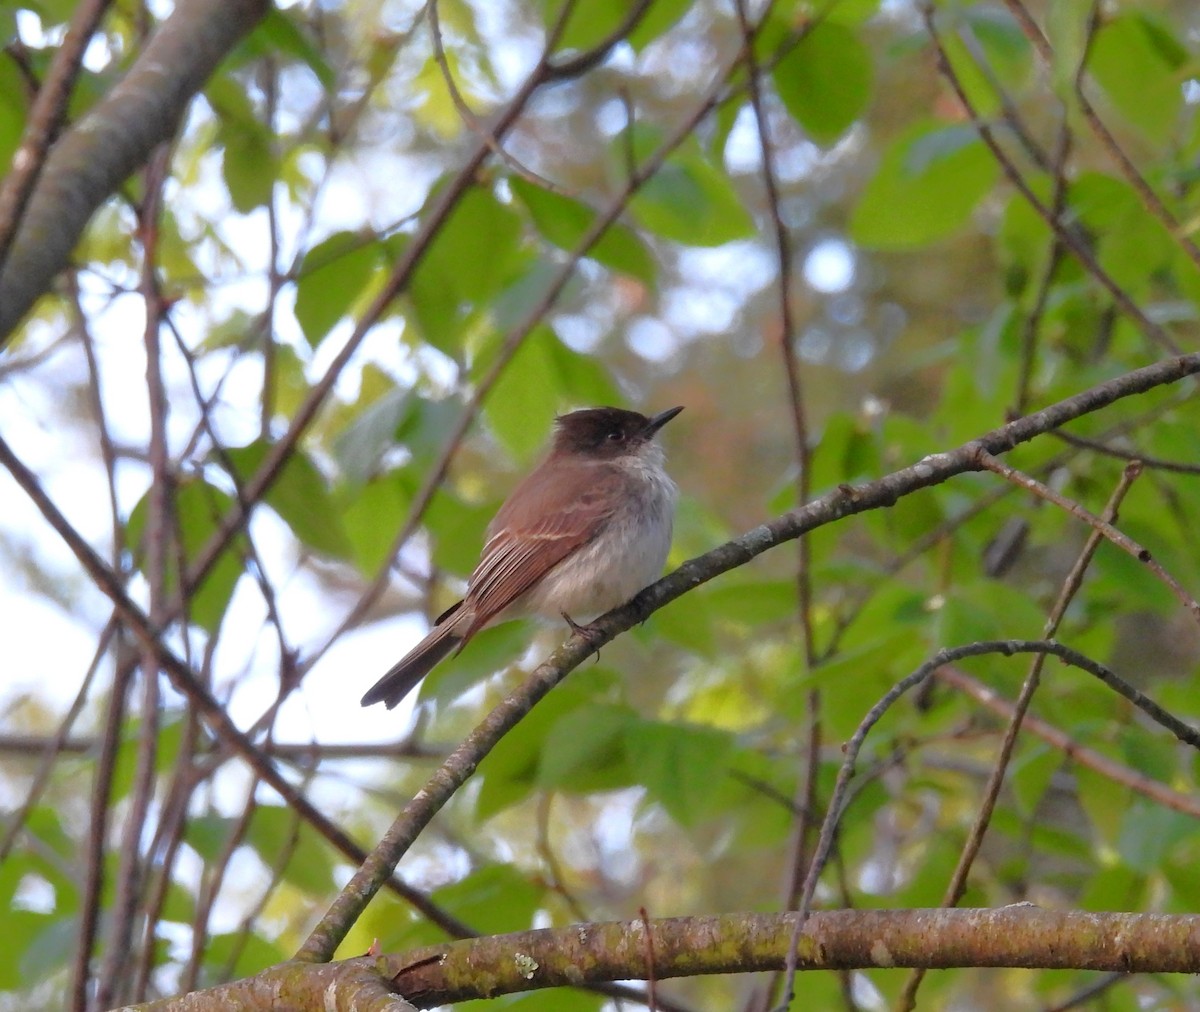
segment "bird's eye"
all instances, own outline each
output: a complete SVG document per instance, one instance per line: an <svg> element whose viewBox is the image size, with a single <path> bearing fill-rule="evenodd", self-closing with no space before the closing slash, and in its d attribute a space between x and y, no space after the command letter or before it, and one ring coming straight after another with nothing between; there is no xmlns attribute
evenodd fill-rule
<svg viewBox="0 0 1200 1012"><path fill-rule="evenodd" d="M619 441L622 437L622 433L616 429L612 431L608 432L606 438L610 441Z"/></svg>

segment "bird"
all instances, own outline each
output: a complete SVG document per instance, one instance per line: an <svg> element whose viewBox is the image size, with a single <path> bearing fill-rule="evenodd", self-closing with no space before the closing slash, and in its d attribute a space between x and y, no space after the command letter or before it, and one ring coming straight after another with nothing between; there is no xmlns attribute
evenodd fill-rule
<svg viewBox="0 0 1200 1012"><path fill-rule="evenodd" d="M678 405L651 416L616 407L604 406L573 411L556 418L548 452L506 499L488 526L480 559L468 580L465 596L438 617L429 633L376 682L361 699L364 707L380 702L393 709L444 657L461 650L478 631L507 619L531 615L565 619L574 631L584 630L573 616L598 616L628 601L661 575L669 550L678 491L666 470L664 452L655 438L660 429L684 409Z"/></svg>

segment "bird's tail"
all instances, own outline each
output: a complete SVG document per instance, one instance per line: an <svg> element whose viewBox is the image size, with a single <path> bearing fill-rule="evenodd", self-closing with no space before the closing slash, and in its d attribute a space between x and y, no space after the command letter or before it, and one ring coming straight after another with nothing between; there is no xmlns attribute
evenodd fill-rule
<svg viewBox="0 0 1200 1012"><path fill-rule="evenodd" d="M395 707L441 660L462 643L464 637L459 630L459 624L451 616L455 608L446 614L421 642L391 668L362 698L361 705L366 706L383 701L388 709Z"/></svg>

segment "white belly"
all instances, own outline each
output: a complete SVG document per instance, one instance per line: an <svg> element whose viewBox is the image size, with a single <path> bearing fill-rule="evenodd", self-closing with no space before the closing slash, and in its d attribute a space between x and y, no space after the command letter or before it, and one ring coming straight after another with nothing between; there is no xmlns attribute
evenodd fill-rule
<svg viewBox="0 0 1200 1012"><path fill-rule="evenodd" d="M585 622L624 603L660 577L670 548L676 495L675 485L659 470L646 487L646 494L613 519L595 539L555 567L522 601L523 610L551 618L558 618L564 612L576 621Z"/></svg>

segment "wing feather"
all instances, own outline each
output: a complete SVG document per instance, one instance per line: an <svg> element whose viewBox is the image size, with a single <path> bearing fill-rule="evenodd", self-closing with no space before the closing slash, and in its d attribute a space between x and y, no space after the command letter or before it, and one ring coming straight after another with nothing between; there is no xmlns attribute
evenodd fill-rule
<svg viewBox="0 0 1200 1012"><path fill-rule="evenodd" d="M540 466L513 492L491 523L481 559L469 581L466 602L473 606L474 620L466 635L467 639L539 582L551 569L595 537L612 516L621 477L613 468L583 463L580 475L548 483L538 481ZM523 493L528 494L531 486L540 487L539 497L542 501L532 524L521 517L529 512L521 506ZM577 493L581 484L586 488L582 494Z"/></svg>

